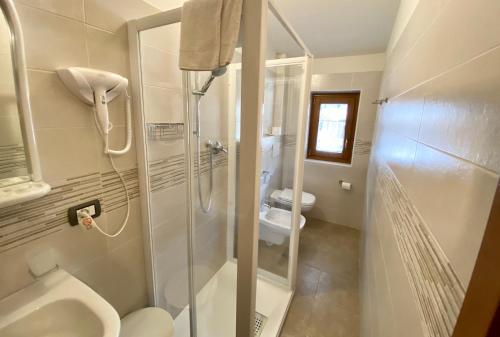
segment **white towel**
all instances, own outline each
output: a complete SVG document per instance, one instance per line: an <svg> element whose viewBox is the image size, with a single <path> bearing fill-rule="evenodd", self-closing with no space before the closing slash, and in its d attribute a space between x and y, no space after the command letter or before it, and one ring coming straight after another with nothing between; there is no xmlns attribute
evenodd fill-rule
<svg viewBox="0 0 500 337"><path fill-rule="evenodd" d="M180 52L179 59L179 67L184 70L207 71L217 69L230 63L235 49L238 38L242 11L242 0L191 0L184 3L182 11Z"/></svg>

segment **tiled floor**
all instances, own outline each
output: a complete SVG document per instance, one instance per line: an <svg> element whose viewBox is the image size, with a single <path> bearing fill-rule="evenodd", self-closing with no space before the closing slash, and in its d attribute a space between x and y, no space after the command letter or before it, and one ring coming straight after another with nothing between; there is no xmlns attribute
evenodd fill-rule
<svg viewBox="0 0 500 337"><path fill-rule="evenodd" d="M359 231L346 227L308 218L305 228L301 233L299 252L299 264L297 278L297 289L280 337L359 337L358 269Z"/></svg>
<svg viewBox="0 0 500 337"><path fill-rule="evenodd" d="M288 256L289 244L288 239L284 245L274 245L270 246L263 241L259 239L259 245L258 264L259 268L263 269L272 273L280 276L286 278L288 271L288 262L289 258Z"/></svg>

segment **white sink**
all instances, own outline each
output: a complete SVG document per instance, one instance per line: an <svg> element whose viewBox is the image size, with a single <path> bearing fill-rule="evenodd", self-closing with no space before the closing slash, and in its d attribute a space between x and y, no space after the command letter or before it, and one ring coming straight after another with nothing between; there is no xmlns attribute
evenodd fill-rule
<svg viewBox="0 0 500 337"><path fill-rule="evenodd" d="M120 327L120 319L114 308L89 287L63 270L56 270L41 278L31 285L5 298L0 301L0 337L115 337L119 337Z"/></svg>

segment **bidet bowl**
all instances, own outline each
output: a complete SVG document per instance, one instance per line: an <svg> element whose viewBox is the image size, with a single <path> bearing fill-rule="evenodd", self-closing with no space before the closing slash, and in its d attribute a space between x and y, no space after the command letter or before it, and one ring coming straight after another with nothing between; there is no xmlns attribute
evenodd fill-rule
<svg viewBox="0 0 500 337"><path fill-rule="evenodd" d="M282 245L290 235L291 231L291 226L292 212L284 209L272 207L261 212L259 216L260 224L260 239L266 241L266 243L271 244ZM304 216L300 215L300 231L305 226L306 220Z"/></svg>

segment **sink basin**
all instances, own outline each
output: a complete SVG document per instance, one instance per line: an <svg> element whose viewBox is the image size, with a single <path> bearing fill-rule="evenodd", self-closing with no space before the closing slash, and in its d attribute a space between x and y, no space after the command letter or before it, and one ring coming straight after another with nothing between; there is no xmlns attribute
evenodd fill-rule
<svg viewBox="0 0 500 337"><path fill-rule="evenodd" d="M63 270L57 270L41 278L31 285L5 298L0 301L0 336L6 337L118 337L120 329L120 319L114 308L89 287Z"/></svg>

